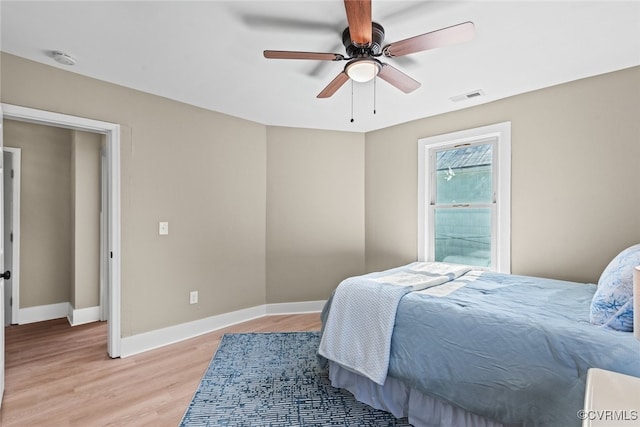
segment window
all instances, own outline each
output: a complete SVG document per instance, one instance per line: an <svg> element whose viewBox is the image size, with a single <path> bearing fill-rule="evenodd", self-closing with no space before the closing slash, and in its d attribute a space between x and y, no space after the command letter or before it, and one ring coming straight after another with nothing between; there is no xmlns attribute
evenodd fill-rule
<svg viewBox="0 0 640 427"><path fill-rule="evenodd" d="M447 262L479 266L506 273L510 273L510 124L508 122L419 140L419 241L418 260Z"/></svg>

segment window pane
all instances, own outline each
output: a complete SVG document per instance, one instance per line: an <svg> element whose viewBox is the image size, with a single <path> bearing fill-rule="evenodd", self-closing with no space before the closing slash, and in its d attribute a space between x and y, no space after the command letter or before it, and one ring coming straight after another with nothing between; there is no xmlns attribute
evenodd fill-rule
<svg viewBox="0 0 640 427"><path fill-rule="evenodd" d="M492 153L492 144L483 144L481 145L468 146L440 151L436 153L436 204L485 203L493 202Z"/></svg>
<svg viewBox="0 0 640 427"><path fill-rule="evenodd" d="M491 208L455 208L441 209L435 208L435 261L455 263L487 267L491 266Z"/></svg>

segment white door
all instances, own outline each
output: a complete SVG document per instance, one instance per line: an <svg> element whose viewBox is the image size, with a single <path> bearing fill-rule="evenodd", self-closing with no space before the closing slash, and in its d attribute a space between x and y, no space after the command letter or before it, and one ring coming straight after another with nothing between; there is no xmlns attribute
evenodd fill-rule
<svg viewBox="0 0 640 427"><path fill-rule="evenodd" d="M3 188L3 174L0 170L0 272L4 273L4 226L3 213L4 209ZM2 404L2 398L4 390L4 386L5 350L4 346L5 342L4 335L4 321L0 329L0 408ZM4 274L0 280L0 319L4 319ZM0 105L0 165L2 165L3 129L2 108Z"/></svg>
<svg viewBox="0 0 640 427"><path fill-rule="evenodd" d="M11 278L4 278L4 326L9 326L12 322L12 306L11 302L13 294L12 290L14 278L12 242L12 199L13 187L12 189L13 152L3 151L3 176L4 182L3 189L4 193L3 195L4 205L7 209L5 212L3 209L4 219L4 266L11 271Z"/></svg>

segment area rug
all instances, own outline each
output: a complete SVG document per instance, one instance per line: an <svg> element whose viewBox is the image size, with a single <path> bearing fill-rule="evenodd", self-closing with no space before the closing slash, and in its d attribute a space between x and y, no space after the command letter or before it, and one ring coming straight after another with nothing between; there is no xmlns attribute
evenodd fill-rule
<svg viewBox="0 0 640 427"><path fill-rule="evenodd" d="M294 332L290 333L259 333L225 334L184 415L180 425L184 427L205 426L409 426L406 419L398 420L388 413L374 409L355 400L349 392L332 387L326 373L319 368L316 354L320 337L318 332Z"/></svg>

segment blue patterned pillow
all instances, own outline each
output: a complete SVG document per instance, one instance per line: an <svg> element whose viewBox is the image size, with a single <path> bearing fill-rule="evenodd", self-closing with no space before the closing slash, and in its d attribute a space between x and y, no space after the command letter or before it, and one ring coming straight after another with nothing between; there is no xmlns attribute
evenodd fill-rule
<svg viewBox="0 0 640 427"><path fill-rule="evenodd" d="M640 243L624 250L613 259L604 270L598 282L597 289L592 300L590 314L590 323L597 325L602 325L619 331L633 331L633 269L640 264Z"/></svg>

